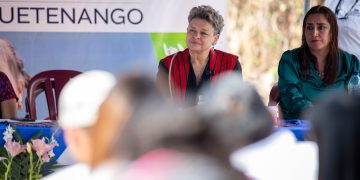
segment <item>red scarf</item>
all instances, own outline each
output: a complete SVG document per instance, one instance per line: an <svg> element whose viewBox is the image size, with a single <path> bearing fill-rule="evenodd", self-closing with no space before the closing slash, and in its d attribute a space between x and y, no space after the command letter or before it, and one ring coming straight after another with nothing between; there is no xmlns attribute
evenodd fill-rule
<svg viewBox="0 0 360 180"><path fill-rule="evenodd" d="M171 70L171 81L172 93L175 98L181 102L185 102L186 91L188 78L189 74L189 68L190 58L189 49L185 49L185 50L165 57L162 61L168 70L169 70L170 65L173 58ZM209 69L212 74L211 78L210 76L211 84L214 84L221 74L227 71L233 71L237 63L238 57L234 55L218 50L211 50L209 56L210 54L209 63Z"/></svg>

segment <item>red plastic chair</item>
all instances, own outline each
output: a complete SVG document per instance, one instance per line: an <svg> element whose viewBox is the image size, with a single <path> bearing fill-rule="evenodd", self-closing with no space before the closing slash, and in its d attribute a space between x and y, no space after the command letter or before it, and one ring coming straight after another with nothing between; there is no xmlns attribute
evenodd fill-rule
<svg viewBox="0 0 360 180"><path fill-rule="evenodd" d="M31 78L29 82L27 87L27 91L26 106L28 115L30 119L37 119L36 108L36 104L35 99L44 91L48 107L49 117L50 120L57 120L57 112L58 99L61 91L65 84L72 78L81 73L82 72L71 70L50 70L48 71L41 72Z"/></svg>
<svg viewBox="0 0 360 180"><path fill-rule="evenodd" d="M275 83L272 88L269 95L269 99L268 106L274 106L278 105L279 101L280 103L280 98L278 86L278 83Z"/></svg>
<svg viewBox="0 0 360 180"><path fill-rule="evenodd" d="M278 105L280 101L280 96L278 87L278 83L276 82L273 86L271 90L269 95L269 99L268 106L277 106L278 112L278 119L282 120L284 119L283 116L281 108Z"/></svg>

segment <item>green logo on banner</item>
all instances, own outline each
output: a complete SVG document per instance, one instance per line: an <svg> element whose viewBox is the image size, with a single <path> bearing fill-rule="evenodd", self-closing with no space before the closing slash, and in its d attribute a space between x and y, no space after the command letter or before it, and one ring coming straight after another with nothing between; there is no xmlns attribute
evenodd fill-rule
<svg viewBox="0 0 360 180"><path fill-rule="evenodd" d="M181 51L185 49L186 47L186 33L150 33L151 38L157 59L159 60L169 55L178 52L176 51Z"/></svg>

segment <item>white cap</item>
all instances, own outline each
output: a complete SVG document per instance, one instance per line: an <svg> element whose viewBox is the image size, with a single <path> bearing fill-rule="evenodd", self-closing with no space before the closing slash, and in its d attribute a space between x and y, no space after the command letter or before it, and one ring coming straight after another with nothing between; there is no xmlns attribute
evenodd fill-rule
<svg viewBox="0 0 360 180"><path fill-rule="evenodd" d="M99 70L90 70L92 71L85 72L75 77L68 82L63 88L59 98L59 125L62 127L71 127L78 128L89 127L95 124L98 117L98 111L101 105L105 100L116 83L116 79L114 75L108 72Z"/></svg>

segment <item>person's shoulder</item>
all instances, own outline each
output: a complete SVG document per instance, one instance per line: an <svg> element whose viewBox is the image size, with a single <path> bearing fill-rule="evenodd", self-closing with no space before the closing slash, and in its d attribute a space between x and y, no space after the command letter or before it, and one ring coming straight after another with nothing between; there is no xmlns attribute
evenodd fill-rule
<svg viewBox="0 0 360 180"><path fill-rule="evenodd" d="M175 57L182 54L186 54L188 51L188 49L186 49L182 51L179 51L170 55L167 56L160 60L160 63L168 64L170 63L172 59L177 58Z"/></svg>
<svg viewBox="0 0 360 180"><path fill-rule="evenodd" d="M0 102L11 99L15 98L14 99L18 100L17 96L16 95L15 91L12 85L10 80L6 74L2 72L0 72Z"/></svg>
<svg viewBox="0 0 360 180"><path fill-rule="evenodd" d="M350 69L354 68L355 65L355 68L359 68L358 67L360 63L358 58L354 55L344 50L339 49L338 54L340 67L343 68L350 68Z"/></svg>
<svg viewBox="0 0 360 180"><path fill-rule="evenodd" d="M293 49L284 51L283 55L287 56L291 56L298 55L300 52L300 48L297 48Z"/></svg>
<svg viewBox="0 0 360 180"><path fill-rule="evenodd" d="M3 72L1 70L0 72L0 76L1 80L6 79L8 79L7 75Z"/></svg>
<svg viewBox="0 0 360 180"><path fill-rule="evenodd" d="M348 52L344 50L339 49L339 53L340 57L345 57L345 59L346 59L349 60L347 59L352 60L353 59L358 60L358 59L355 55Z"/></svg>
<svg viewBox="0 0 360 180"><path fill-rule="evenodd" d="M286 61L286 62L290 61L292 62L297 61L300 53L300 48L295 48L297 49L288 50L284 52L283 53L281 57L280 61L284 61L282 62Z"/></svg>
<svg viewBox="0 0 360 180"><path fill-rule="evenodd" d="M7 75L3 72L0 71L0 88L9 88L7 87L12 86L10 80Z"/></svg>

